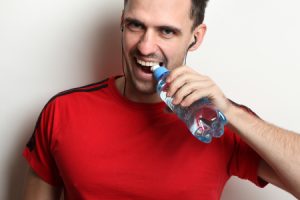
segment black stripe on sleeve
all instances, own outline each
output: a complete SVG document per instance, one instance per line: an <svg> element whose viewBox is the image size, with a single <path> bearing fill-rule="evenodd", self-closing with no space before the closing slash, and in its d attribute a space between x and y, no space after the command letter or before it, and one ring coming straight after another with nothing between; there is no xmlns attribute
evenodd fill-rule
<svg viewBox="0 0 300 200"><path fill-rule="evenodd" d="M99 82L76 88L75 88L61 92L51 98L46 104L43 108L41 113L40 114L35 126L34 131L32 135L26 145L27 148L31 151L33 151L35 146L36 141L35 140L35 135L36 131L39 127L41 119L42 114L45 109L49 104L50 103L58 97L74 93L83 92L91 92L98 91L104 88L108 87L108 82L107 84L108 79L106 79Z"/></svg>

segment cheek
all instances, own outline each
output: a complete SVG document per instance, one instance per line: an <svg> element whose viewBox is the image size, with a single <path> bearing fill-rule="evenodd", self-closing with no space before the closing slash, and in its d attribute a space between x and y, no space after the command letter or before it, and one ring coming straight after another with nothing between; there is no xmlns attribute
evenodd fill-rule
<svg viewBox="0 0 300 200"><path fill-rule="evenodd" d="M163 49L164 53L168 60L168 67L172 68L177 67L181 65L182 65L184 59L186 55L186 51L184 47L174 46L176 45L172 45L168 46Z"/></svg>
<svg viewBox="0 0 300 200"><path fill-rule="evenodd" d="M136 47L139 41L139 36L135 34L130 33L126 33L126 31L123 36L123 41L124 49L126 52L124 53L129 53L129 51Z"/></svg>

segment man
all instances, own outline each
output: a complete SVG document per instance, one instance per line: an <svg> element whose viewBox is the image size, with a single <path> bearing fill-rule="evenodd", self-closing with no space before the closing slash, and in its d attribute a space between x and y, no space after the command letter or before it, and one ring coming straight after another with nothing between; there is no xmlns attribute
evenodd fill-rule
<svg viewBox="0 0 300 200"><path fill-rule="evenodd" d="M207 1L183 0L130 0L125 2L121 25L125 76L115 77L90 85L61 93L50 100L43 110L37 123L34 134L23 153L31 166L31 170L25 192L24 199L58 199L63 188L65 199L219 199L226 181L233 175L249 180L262 188L269 182L290 192L300 198L300 179L299 175L300 161L299 135L272 126L254 116L246 107L239 106L228 100L219 88L211 79L196 72L183 64L188 51L197 50L204 37L207 28L202 22ZM183 106L189 106L196 100L207 96L225 115L229 123L222 138L214 140L209 144L202 143L192 136L184 124L173 114L165 112L165 106L155 92L155 83L149 67L161 63L172 71L167 81L171 84L167 95L175 97L173 103Z"/></svg>

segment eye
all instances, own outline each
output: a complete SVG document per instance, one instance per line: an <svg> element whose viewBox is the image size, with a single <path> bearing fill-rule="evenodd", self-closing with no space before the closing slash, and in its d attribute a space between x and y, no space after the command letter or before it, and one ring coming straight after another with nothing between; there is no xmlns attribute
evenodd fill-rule
<svg viewBox="0 0 300 200"><path fill-rule="evenodd" d="M160 30L162 31L161 32L163 36L163 37L168 38L172 38L175 34L176 36L176 32L173 30L169 28L164 28Z"/></svg>
<svg viewBox="0 0 300 200"><path fill-rule="evenodd" d="M141 24L137 22L130 22L126 25L128 28L128 29L135 32L140 31L144 29L144 26Z"/></svg>

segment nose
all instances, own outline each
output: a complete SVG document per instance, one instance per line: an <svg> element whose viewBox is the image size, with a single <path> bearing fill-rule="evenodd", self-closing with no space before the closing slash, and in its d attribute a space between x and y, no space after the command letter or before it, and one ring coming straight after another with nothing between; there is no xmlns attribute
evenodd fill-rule
<svg viewBox="0 0 300 200"><path fill-rule="evenodd" d="M137 46L138 49L142 55L151 55L157 52L158 48L157 41L155 34L155 33L150 30L147 30L141 37Z"/></svg>

